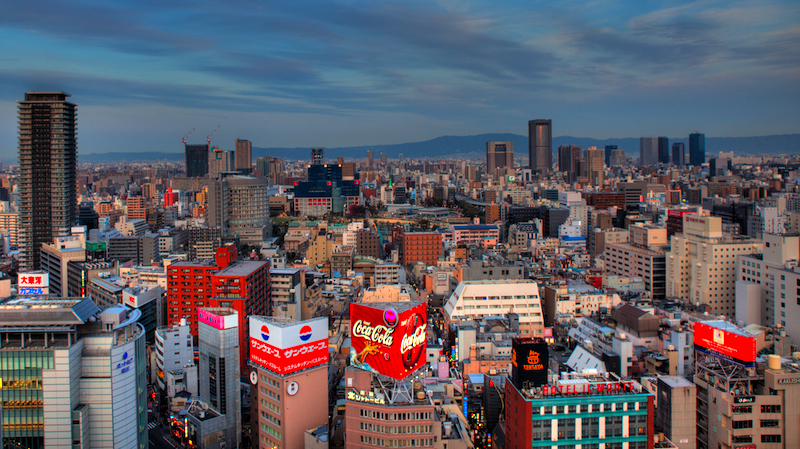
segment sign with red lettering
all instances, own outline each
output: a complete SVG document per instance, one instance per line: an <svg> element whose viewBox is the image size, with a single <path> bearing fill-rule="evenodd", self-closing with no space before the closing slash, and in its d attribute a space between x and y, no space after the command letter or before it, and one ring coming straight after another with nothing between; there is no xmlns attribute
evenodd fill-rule
<svg viewBox="0 0 800 449"><path fill-rule="evenodd" d="M732 332L724 329L728 324L724 322L696 322L694 326L694 346L696 350L747 367L754 367L756 362L756 337L748 334L744 336L744 331L738 332Z"/></svg>
<svg viewBox="0 0 800 449"><path fill-rule="evenodd" d="M282 375L317 366L328 362L328 321L326 317L315 318L310 320L300 321L267 317L260 317L250 316L250 361Z"/></svg>
<svg viewBox="0 0 800 449"><path fill-rule="evenodd" d="M359 303L350 305L351 323L351 365L400 380L405 378L425 364L427 321L427 308L425 303L397 302L399 303Z"/></svg>
<svg viewBox="0 0 800 449"><path fill-rule="evenodd" d="M33 288L45 288L49 286L49 273L45 272L32 272L28 273L18 273L18 287Z"/></svg>

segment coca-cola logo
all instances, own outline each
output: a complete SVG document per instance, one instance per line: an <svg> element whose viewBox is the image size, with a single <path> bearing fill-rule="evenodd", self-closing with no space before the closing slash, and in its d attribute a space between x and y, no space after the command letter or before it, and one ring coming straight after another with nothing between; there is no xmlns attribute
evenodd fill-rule
<svg viewBox="0 0 800 449"><path fill-rule="evenodd" d="M408 370L413 369L417 364L422 356L423 349L426 338L426 320L419 314L414 314L407 320L404 334L401 343L401 357L404 367Z"/></svg>
<svg viewBox="0 0 800 449"><path fill-rule="evenodd" d="M357 320L353 325L352 331L353 337L359 337L386 346L392 346L394 329L389 328L388 326L380 325L373 325L369 322L365 322L361 320Z"/></svg>

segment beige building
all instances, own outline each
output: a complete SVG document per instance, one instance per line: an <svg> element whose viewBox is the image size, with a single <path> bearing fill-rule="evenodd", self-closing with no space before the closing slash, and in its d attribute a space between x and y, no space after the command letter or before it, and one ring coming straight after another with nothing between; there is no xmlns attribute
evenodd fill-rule
<svg viewBox="0 0 800 449"><path fill-rule="evenodd" d="M8 231L8 235L10 243L13 247L18 245L19 213L13 213L7 212L5 213L0 213L0 229L4 229Z"/></svg>
<svg viewBox="0 0 800 449"><path fill-rule="evenodd" d="M735 313L735 289L737 256L747 254L761 253L763 245L761 241L738 235L723 234L721 218L706 216L691 215L683 216L683 232L672 237L671 248L666 257L666 296L680 298L696 305L707 304L712 314L733 317Z"/></svg>
<svg viewBox="0 0 800 449"><path fill-rule="evenodd" d="M593 231L593 238L590 239L590 246L589 251L594 257L604 252L607 244L628 242L629 238L629 231L621 228L602 229L596 228Z"/></svg>
<svg viewBox="0 0 800 449"><path fill-rule="evenodd" d="M605 243L605 269L607 273L630 277L637 277L643 280L647 290L651 292L652 298L663 298L669 295L666 291L666 284L665 253L662 246L623 242L624 243ZM630 227L631 238L635 237L640 243L660 243L666 241L666 229L659 229L636 224Z"/></svg>
<svg viewBox="0 0 800 449"><path fill-rule="evenodd" d="M361 297L360 302L370 303L381 302L390 302L413 301L417 300L418 296L413 287L407 284L402 285L400 284L384 284L364 289Z"/></svg>

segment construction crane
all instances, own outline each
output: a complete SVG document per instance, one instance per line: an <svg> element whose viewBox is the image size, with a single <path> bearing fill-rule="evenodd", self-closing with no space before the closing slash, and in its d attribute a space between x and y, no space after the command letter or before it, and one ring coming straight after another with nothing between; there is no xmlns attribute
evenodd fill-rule
<svg viewBox="0 0 800 449"><path fill-rule="evenodd" d="M196 128L193 128L190 132L185 135L182 140L182 141L185 146L187 138L191 135Z"/></svg>
<svg viewBox="0 0 800 449"><path fill-rule="evenodd" d="M220 127L222 125L219 125L211 134L207 136L207 143L210 149L210 140L211 138L216 132Z"/></svg>

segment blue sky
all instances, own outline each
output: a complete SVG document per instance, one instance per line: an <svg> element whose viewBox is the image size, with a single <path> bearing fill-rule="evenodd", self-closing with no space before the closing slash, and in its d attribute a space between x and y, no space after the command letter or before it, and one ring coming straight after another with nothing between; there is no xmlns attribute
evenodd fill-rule
<svg viewBox="0 0 800 449"><path fill-rule="evenodd" d="M443 135L471 135L489 132L527 133L527 119L552 118L554 134L601 138L658 135L681 138L696 130L715 137L800 133L800 1L782 1L541 1L497 2L447 0L418 2L344 1L291 2L279 1L145 1L128 2L28 0L4 3L0 27L0 157L17 157L16 104L28 90L65 90L79 106L79 152L84 153L115 151L182 151L181 138L194 127L189 143L200 143L219 125L211 143L230 150L236 137L251 140L255 146L324 147L387 144L425 140Z"/></svg>

